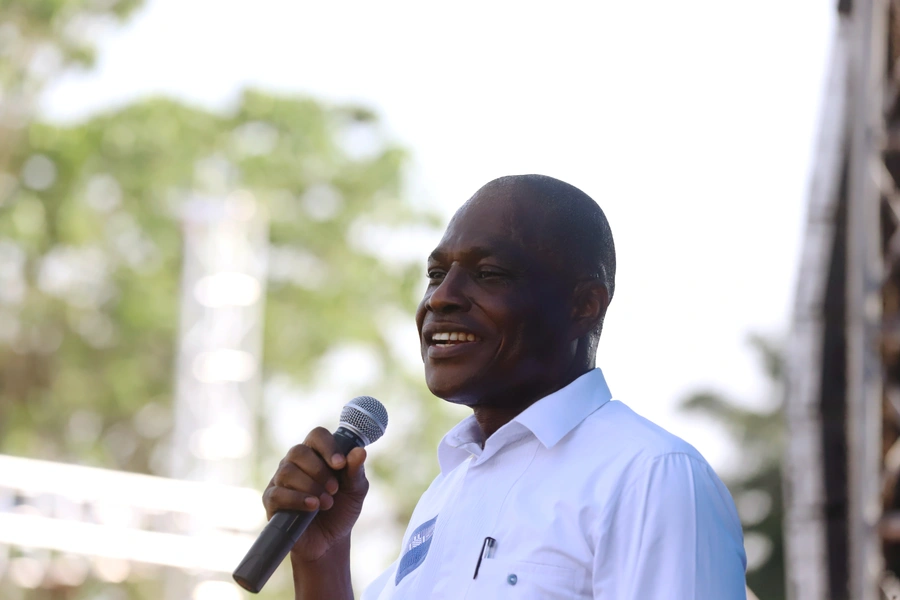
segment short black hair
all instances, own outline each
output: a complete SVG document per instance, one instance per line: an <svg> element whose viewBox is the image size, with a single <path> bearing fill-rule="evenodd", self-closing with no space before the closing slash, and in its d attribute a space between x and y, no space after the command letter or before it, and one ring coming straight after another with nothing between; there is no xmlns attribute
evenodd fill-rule
<svg viewBox="0 0 900 600"><path fill-rule="evenodd" d="M562 236L562 249L569 267L577 277L595 277L607 287L611 301L615 288L616 254L611 228L603 211L593 199L577 187L555 178L537 174L503 176L486 184L484 188L497 187L515 190L525 188L529 193L523 197L536 202L547 230Z"/></svg>

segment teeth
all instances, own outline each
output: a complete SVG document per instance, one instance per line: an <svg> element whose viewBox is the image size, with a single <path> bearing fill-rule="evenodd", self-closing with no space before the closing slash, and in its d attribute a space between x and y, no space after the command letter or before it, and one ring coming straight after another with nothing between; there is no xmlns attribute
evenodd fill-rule
<svg viewBox="0 0 900 600"><path fill-rule="evenodd" d="M476 337L474 334L462 332L442 332L433 334L432 340L436 342L441 341L465 341L472 342L476 341Z"/></svg>

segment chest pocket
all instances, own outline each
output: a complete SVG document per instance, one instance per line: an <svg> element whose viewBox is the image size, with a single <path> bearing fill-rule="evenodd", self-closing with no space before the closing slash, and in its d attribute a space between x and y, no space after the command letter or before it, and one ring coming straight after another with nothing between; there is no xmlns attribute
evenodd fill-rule
<svg viewBox="0 0 900 600"><path fill-rule="evenodd" d="M477 577L472 583L466 596L466 600L572 600L591 597L582 594L584 575L575 569L518 561L508 561L493 558L482 560Z"/></svg>

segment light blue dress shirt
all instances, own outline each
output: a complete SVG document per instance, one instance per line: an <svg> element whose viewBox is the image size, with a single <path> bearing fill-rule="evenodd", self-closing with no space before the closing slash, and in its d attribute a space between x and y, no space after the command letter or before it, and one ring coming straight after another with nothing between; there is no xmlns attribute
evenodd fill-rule
<svg viewBox="0 0 900 600"><path fill-rule="evenodd" d="M632 411L624 403L613 400L601 371L597 368L528 408L484 442L474 416L464 420L445 435L437 450L441 472L421 498L413 514L398 559L364 591L363 600L559 599L636 600L745 600L745 557L741 526L730 493L695 448ZM489 556L479 561L487 537L496 540Z"/></svg>

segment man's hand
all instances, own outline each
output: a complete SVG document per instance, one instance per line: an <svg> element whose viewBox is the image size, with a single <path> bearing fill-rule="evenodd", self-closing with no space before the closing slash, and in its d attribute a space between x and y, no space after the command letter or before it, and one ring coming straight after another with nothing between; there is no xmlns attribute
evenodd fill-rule
<svg viewBox="0 0 900 600"><path fill-rule="evenodd" d="M311 431L303 443L291 448L280 464L263 495L263 502L269 519L276 512L282 510L306 511L319 510L318 514L291 550L293 564L316 562L337 545L347 542L352 528L359 516L369 485L365 475L363 464L366 458L365 448L355 448L345 457L338 452L333 434L321 426Z"/></svg>

